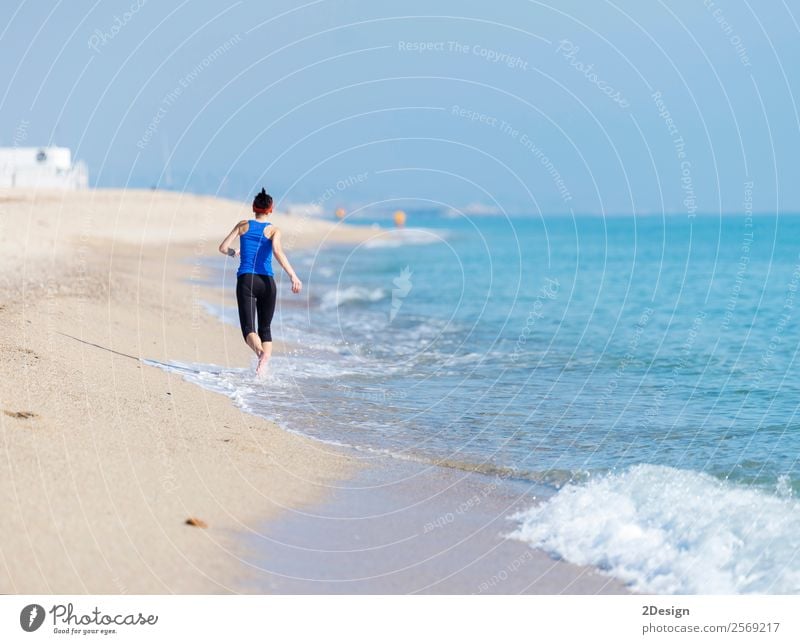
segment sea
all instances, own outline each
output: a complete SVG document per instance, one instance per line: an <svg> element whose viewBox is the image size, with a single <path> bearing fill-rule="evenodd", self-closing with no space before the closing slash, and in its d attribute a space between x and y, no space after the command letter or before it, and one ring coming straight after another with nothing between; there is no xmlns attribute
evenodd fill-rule
<svg viewBox="0 0 800 644"><path fill-rule="evenodd" d="M506 538L521 540L566 561L596 567L645 593L800 593L800 366L796 361L800 338L800 216L476 216L410 213L405 229L379 222L368 242L288 253L306 287L294 296L275 262L280 294L272 334L292 349L273 358L268 375L260 381L249 370L197 364L183 370L189 380L231 396L241 408L276 421L289 430L358 450L365 459L393 456L531 482L545 492L514 518ZM215 257L208 264L230 296L224 305L207 303L210 310L235 326L235 264Z"/></svg>

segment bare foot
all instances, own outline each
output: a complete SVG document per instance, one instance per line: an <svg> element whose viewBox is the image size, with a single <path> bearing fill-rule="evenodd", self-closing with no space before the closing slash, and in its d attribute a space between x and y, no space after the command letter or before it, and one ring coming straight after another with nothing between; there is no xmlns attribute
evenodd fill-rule
<svg viewBox="0 0 800 644"><path fill-rule="evenodd" d="M269 359L269 355L265 352L261 351L263 352L260 354L256 370L256 376L261 376L265 373L266 369Z"/></svg>

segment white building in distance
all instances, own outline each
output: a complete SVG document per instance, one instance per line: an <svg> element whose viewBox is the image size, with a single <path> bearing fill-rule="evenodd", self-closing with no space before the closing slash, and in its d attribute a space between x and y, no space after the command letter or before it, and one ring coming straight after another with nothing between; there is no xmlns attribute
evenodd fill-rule
<svg viewBox="0 0 800 644"><path fill-rule="evenodd" d="M70 149L50 146L37 148L29 147L0 148L0 188L9 188L18 187L48 189L66 189L73 190L88 188L88 169L85 163L81 161L73 164Z"/></svg>

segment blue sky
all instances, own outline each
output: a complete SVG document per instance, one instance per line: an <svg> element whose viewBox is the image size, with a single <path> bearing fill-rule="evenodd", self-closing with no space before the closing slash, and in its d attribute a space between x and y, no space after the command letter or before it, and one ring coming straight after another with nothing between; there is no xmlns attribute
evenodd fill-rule
<svg viewBox="0 0 800 644"><path fill-rule="evenodd" d="M740 213L751 196L754 212L800 212L800 184L797 180L800 121L795 93L800 89L800 3L693 0L670 2L535 2L516 0L488 3L342 0L219 3L210 1L74 1L2 3L0 144L68 146L88 163L92 186L166 187L248 200L262 184L281 202L321 201L324 206L421 208L429 206L523 213Z"/></svg>

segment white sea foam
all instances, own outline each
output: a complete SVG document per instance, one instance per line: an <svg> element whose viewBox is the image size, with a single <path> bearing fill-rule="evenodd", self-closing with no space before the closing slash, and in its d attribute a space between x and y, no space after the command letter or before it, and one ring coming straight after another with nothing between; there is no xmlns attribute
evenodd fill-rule
<svg viewBox="0 0 800 644"><path fill-rule="evenodd" d="M800 593L800 503L795 500L732 484L701 473L653 465L638 465L622 473L608 475L581 485L568 485L547 501L514 517L521 522L519 528L510 535L576 564L596 566L629 583L634 590L649 593L725 594L756 593Z"/></svg>
<svg viewBox="0 0 800 644"><path fill-rule="evenodd" d="M175 362L163 362L144 359L144 364L157 367L183 376L189 381L216 392L239 398L244 397L265 385L270 385L272 394L285 388L288 392L297 381L312 378L336 379L359 374L364 370L343 361L329 361L279 355L271 357L266 375L258 379L253 375L256 362L254 357L250 369L234 368L224 368L214 365Z"/></svg>
<svg viewBox="0 0 800 644"><path fill-rule="evenodd" d="M387 297L389 293L388 289L378 288L370 289L365 287L357 286L352 286L327 292L322 297L320 305L322 309L330 310L351 302L374 302L379 301Z"/></svg>

